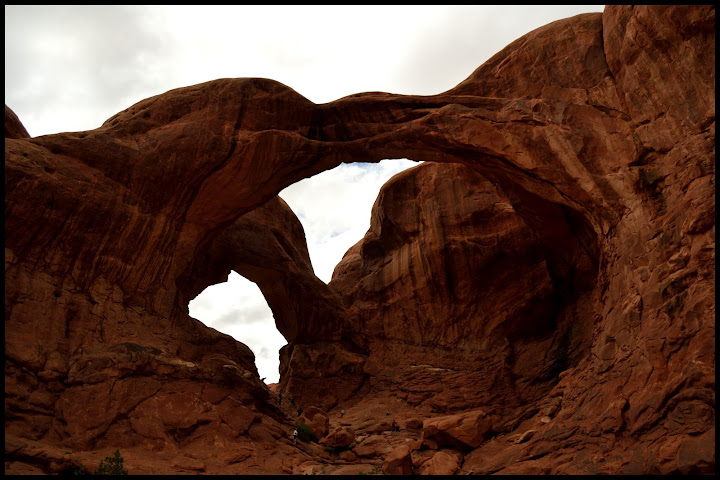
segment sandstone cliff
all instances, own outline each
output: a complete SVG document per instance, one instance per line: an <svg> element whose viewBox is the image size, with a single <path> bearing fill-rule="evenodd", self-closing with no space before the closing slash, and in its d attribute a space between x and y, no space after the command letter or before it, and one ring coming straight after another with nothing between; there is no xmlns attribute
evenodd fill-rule
<svg viewBox="0 0 720 480"><path fill-rule="evenodd" d="M340 292L345 300L354 341L371 352L366 368L372 375L370 390L390 389L420 411L427 405L429 412L459 411L479 407L501 410L527 404L545 394L557 380L557 375L586 357L591 324L577 319L589 313L580 309L596 280L598 259L587 254L597 255L597 244L579 245L560 208L557 215L543 218L564 249L573 267L555 264L556 252L548 247L549 239L543 239L517 212L500 188L464 165L426 163L395 176L383 187L373 210L370 230L362 241L350 250L336 269L330 287Z"/></svg>
<svg viewBox="0 0 720 480"><path fill-rule="evenodd" d="M349 467L383 463L385 473L712 473L715 465L714 186L714 8L709 6L608 6L603 14L586 14L549 24L511 43L455 88L434 97L363 93L318 106L278 82L262 79L222 79L157 95L120 112L96 130L31 138L6 105L5 178L5 433L6 473L65 472L81 464L94 467L105 454L121 447L132 473L302 473L320 467L347 474ZM392 178L375 203L370 232L345 255L328 286L314 277L299 224L277 193L294 182L342 163L405 157L428 163ZM294 445L288 436L295 421L259 379L250 349L188 316L187 302L206 286L223 280L232 268L259 284L289 345L283 349L279 391L312 409L312 423L330 415L328 442L346 450L335 458L316 445ZM387 436L378 417L388 408L401 421L402 435Z"/></svg>

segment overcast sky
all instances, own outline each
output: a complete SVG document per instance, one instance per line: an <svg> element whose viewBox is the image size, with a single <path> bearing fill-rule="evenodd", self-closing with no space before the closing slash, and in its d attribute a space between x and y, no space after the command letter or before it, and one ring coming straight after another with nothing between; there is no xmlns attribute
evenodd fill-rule
<svg viewBox="0 0 720 480"><path fill-rule="evenodd" d="M371 91L423 95L439 94L457 85L494 54L519 37L542 25L581 13L602 11L604 6L523 6L32 6L5 6L5 103L17 114L31 136L95 129L114 114L146 98L174 89L220 78L263 77L281 81L315 103L325 103L350 94ZM345 165L290 186L280 194L302 221L316 274L326 283L345 251L362 237L369 227L370 209L381 186L394 174L416 163L408 160L387 160L375 165ZM274 326L273 315L256 286L233 272L228 282L208 288L190 304L190 315L248 345L254 351L260 376L270 383L278 381L278 351L286 342Z"/></svg>

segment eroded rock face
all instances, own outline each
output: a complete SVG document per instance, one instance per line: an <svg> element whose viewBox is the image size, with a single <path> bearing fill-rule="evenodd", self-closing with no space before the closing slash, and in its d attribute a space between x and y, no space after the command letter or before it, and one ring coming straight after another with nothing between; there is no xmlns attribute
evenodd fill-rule
<svg viewBox="0 0 720 480"><path fill-rule="evenodd" d="M391 452L386 458L382 466L382 472L386 475L412 475L412 463L409 446L405 445L402 445Z"/></svg>
<svg viewBox="0 0 720 480"><path fill-rule="evenodd" d="M30 138L6 106L5 205L5 419L7 472L61 472L83 463L93 468L99 460L91 453L122 447L134 473L293 473L307 460L330 462L321 452L301 453L289 438L292 425L258 377L248 348L187 316L187 301L235 267L260 284L288 341L280 390L326 409L335 432L333 404L343 400L350 420L378 423L369 408L390 403L399 420L459 413L479 408L493 416L491 439L462 455L461 473L710 473L714 471L714 211L714 8L710 6L608 6L603 14L582 15L547 25L510 44L455 88L434 97L365 93L317 106L278 82L260 79L224 79L168 92L133 105L95 130ZM330 288L314 280L293 219L275 197L284 186L345 162L376 161L395 157L465 166L424 166L394 179L376 205L374 228L342 261ZM526 259L505 265L519 270L515 277L489 259L505 254ZM323 383L323 376L312 358L337 375ZM477 293L490 290L503 309ZM388 436L389 452L405 440ZM412 437L413 453L428 445ZM464 305L473 319L463 318L457 305ZM311 396L336 399L324 405Z"/></svg>
<svg viewBox="0 0 720 480"><path fill-rule="evenodd" d="M543 229L535 229L518 214L507 195L490 181L464 165L426 163L395 176L381 190L372 212L370 229L363 240L349 250L335 270L329 287L339 293L346 302L353 341L370 352L365 366L371 390L385 389L417 408L442 413L480 407L504 410L528 403L547 392L557 380L557 374L587 355L591 322L577 322L577 315L588 301L587 294L597 277L596 240L591 238L587 249L580 249L561 207L547 202L559 215L543 217ZM563 245L563 257L557 256L558 246ZM551 238L541 236L552 231Z"/></svg>
<svg viewBox="0 0 720 480"><path fill-rule="evenodd" d="M553 283L541 245L535 234L515 211L507 197L493 184L463 165L445 165L426 163L395 176L381 190L372 213L370 229L364 239L349 251L335 270L330 287L341 294L349 308L357 343L362 344L383 340L463 351L492 351L494 337L510 335L513 314L524 317L526 328L536 327L538 334L548 329L543 320L554 317L555 304ZM537 315L530 311L529 304L536 304ZM492 335L495 330L503 330L501 335Z"/></svg>
<svg viewBox="0 0 720 480"><path fill-rule="evenodd" d="M420 475L454 475L457 471L459 467L459 459L454 455L443 452L437 452L432 458L422 464L419 470Z"/></svg>
<svg viewBox="0 0 720 480"><path fill-rule="evenodd" d="M327 328L342 321L345 311L340 302L340 298L315 276L307 249L304 232L301 224L290 208L280 197L275 197L260 207L244 215L211 239L192 260L192 266L188 268L189 298L181 303L186 304L210 284L226 281L231 269L256 283L261 289L274 315L278 329L288 341L306 341L318 338L341 340L335 329Z"/></svg>
<svg viewBox="0 0 720 480"><path fill-rule="evenodd" d="M436 450L438 446L454 446L463 449L475 449L485 442L493 430L493 418L481 410L467 411L460 415L453 415L442 417L436 417L425 421L423 427L423 441L432 445Z"/></svg>

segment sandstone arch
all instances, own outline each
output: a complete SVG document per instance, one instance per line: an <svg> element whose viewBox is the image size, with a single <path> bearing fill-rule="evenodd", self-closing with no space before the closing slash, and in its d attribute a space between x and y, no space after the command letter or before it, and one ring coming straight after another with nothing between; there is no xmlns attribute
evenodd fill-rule
<svg viewBox="0 0 720 480"><path fill-rule="evenodd" d="M322 329L337 322L327 320L328 316L341 317L345 314L337 297L314 275L302 226L286 203L279 197L275 197L264 205L244 215L211 241L209 245L193 258L192 266L187 276L190 287L180 289L189 293L188 300L193 298L208 285L227 279L230 270L234 270L259 286L275 316L277 328L289 343L301 338L325 338L329 341L340 339L333 331Z"/></svg>
<svg viewBox="0 0 720 480"><path fill-rule="evenodd" d="M97 130L29 138L6 106L6 323L6 435L14 458L33 457L34 441L46 446L42 456L58 459L57 445L88 449L109 445L110 439L157 448L187 448L221 430L239 442L263 429L282 429L283 420L259 383L249 351L227 337L211 332L187 316L187 301L202 281L223 274L212 258L215 240L233 236L233 224L272 199L284 186L344 162L397 158L465 164L503 187L516 210L546 243L550 264L568 288L587 278L585 300L596 316L589 321L589 354L560 375L548 395L538 395L514 420L499 425L513 433L537 410L553 407L558 416L521 446L479 447L464 463L486 473L514 473L548 469L553 473L707 473L714 470L714 11L713 7L607 7L602 15L588 14L553 23L516 40L448 93L425 97L364 93L316 106L280 83L261 79L225 79L176 90L145 100L114 116ZM347 333L321 320L321 311L310 310L318 325L294 321L282 327L289 336L307 334L333 341ZM240 256L232 260L260 279L304 278L294 252L277 275ZM572 237L558 244L543 218L563 215ZM337 312L336 296L324 291L317 303ZM597 276L575 275L567 266L583 265L581 272L597 271ZM177 417L162 407L174 404L186 414ZM599 461L612 453L619 459L612 465ZM294 309L287 318L306 315ZM206 267L195 261L208 255Z"/></svg>

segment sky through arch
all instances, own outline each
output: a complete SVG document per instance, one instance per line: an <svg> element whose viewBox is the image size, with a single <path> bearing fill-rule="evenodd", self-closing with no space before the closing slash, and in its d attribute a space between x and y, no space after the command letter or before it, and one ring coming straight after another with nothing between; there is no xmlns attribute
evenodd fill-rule
<svg viewBox="0 0 720 480"><path fill-rule="evenodd" d="M326 283L330 282L334 268L348 249L362 238L370 226L371 208L382 186L394 175L419 163L406 159L382 160L377 164L344 164L287 187L280 195L292 209L303 225L309 252L316 276ZM207 325L229 335L247 345L254 352L259 375L268 383L276 383L279 379L279 349L287 343L275 326L273 315L258 286L233 271L226 282L208 287L189 303L190 315Z"/></svg>

